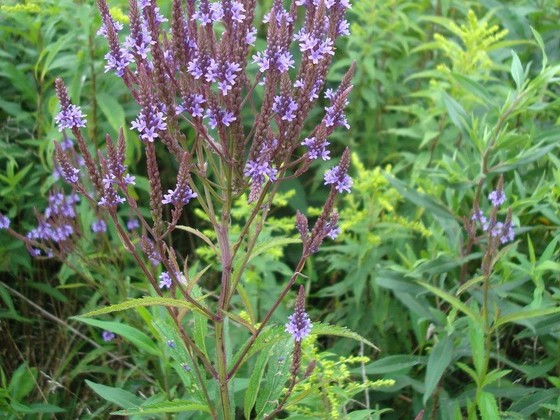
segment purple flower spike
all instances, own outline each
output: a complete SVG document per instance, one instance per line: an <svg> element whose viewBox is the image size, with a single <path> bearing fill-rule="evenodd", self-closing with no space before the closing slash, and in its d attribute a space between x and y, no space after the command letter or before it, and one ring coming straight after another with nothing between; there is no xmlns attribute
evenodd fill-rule
<svg viewBox="0 0 560 420"><path fill-rule="evenodd" d="M92 223L91 228L92 232L99 234L107 231L107 225L105 221L101 219L98 219Z"/></svg>
<svg viewBox="0 0 560 420"><path fill-rule="evenodd" d="M345 191L349 193L351 192L351 188L353 183L351 177L342 169L340 165L338 165L326 172L324 177L325 181L325 185L333 185L339 194Z"/></svg>
<svg viewBox="0 0 560 420"><path fill-rule="evenodd" d="M167 273L169 272L162 272L160 276L159 275L160 281L159 285L160 289L167 289L171 288L172 282L171 276Z"/></svg>
<svg viewBox="0 0 560 420"><path fill-rule="evenodd" d="M131 129L136 129L140 134L141 139L148 142L152 142L159 136L159 132L167 129L166 118L165 114L166 108L164 104L156 103L158 104L153 104L143 107L136 119L137 120L132 121Z"/></svg>
<svg viewBox="0 0 560 420"><path fill-rule="evenodd" d="M10 225L10 220L7 216L0 214L0 229L8 229Z"/></svg>
<svg viewBox="0 0 560 420"><path fill-rule="evenodd" d="M169 189L167 194L164 194L164 198L162 201L163 204L172 204L176 206L189 204L190 200L197 197L197 193L193 192L191 188L187 186L183 188L177 188L174 190Z"/></svg>
<svg viewBox="0 0 560 420"><path fill-rule="evenodd" d="M325 139L321 140L321 138L311 137L305 139L301 144L308 148L307 154L310 159L314 160L320 158L323 160L330 160L330 151L326 148L330 143Z"/></svg>
<svg viewBox="0 0 560 420"><path fill-rule="evenodd" d="M58 130L61 131L66 128L71 129L75 127L85 127L86 121L85 119L86 115L82 111L80 107L75 105L70 104L68 107L62 109L55 117L55 121L58 126Z"/></svg>
<svg viewBox="0 0 560 420"><path fill-rule="evenodd" d="M229 126L232 122L236 120L232 112L215 107L206 109L206 116L209 120L208 124L209 124L212 129L215 129L218 125Z"/></svg>
<svg viewBox="0 0 560 420"><path fill-rule="evenodd" d="M499 189L493 191L488 195L488 199L492 202L493 207L498 207L503 204L506 200L506 196L503 190Z"/></svg>
<svg viewBox="0 0 560 420"><path fill-rule="evenodd" d="M281 95L274 98L274 103L272 107L273 111L283 120L290 122L294 120L296 115L295 114L298 108L297 104L290 96L286 95Z"/></svg>
<svg viewBox="0 0 560 420"><path fill-rule="evenodd" d="M113 332L107 331L103 331L102 336L103 341L108 342L113 341L116 337L116 336Z"/></svg>
<svg viewBox="0 0 560 420"><path fill-rule="evenodd" d="M305 311L304 304L305 306L305 295L303 286L300 287L294 312L295 313L288 317L289 322L284 326L286 327L285 331L291 335L297 343L311 334L312 324L308 315Z"/></svg>
<svg viewBox="0 0 560 420"><path fill-rule="evenodd" d="M230 89L234 86L237 75L235 74L241 70L241 66L234 62L221 62L211 59L210 63L205 76L207 82L218 82L218 88L225 97Z"/></svg>

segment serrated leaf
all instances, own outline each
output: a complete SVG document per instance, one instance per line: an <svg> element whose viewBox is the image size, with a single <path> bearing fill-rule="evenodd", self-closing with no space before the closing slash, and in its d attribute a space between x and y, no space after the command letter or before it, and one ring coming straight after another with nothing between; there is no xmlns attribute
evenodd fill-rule
<svg viewBox="0 0 560 420"><path fill-rule="evenodd" d="M183 371L187 376L190 383L185 384L185 388L194 393L194 397L199 398L197 402L201 403L205 401L203 390L204 388L200 381L199 377L195 373L194 363L196 363L191 357L184 346L182 339L175 325L166 319L154 319L153 324L160 335L161 340L164 342L171 340L175 343L175 348L170 349L169 353L172 359L176 361L181 366L187 365L191 368L187 370L183 369ZM198 363L196 368L200 369Z"/></svg>
<svg viewBox="0 0 560 420"><path fill-rule="evenodd" d="M256 405L257 418L262 418L264 413L271 411L275 407L282 392L285 384L288 378L290 367L290 356L293 350L293 339L285 339L285 341L278 343L271 349L266 371L265 379L257 396Z"/></svg>
<svg viewBox="0 0 560 420"><path fill-rule="evenodd" d="M138 415L174 413L193 411L211 413L207 406L188 401L178 400L174 401L165 401L127 409L112 412L111 415L123 415L127 416Z"/></svg>
<svg viewBox="0 0 560 420"><path fill-rule="evenodd" d="M90 388L96 393L104 399L117 405L124 408L129 407L136 407L141 405L143 401L142 399L127 391L120 388L111 387L93 382L86 379L85 381Z"/></svg>
<svg viewBox="0 0 560 420"><path fill-rule="evenodd" d="M381 350L371 342L360 335L343 326L339 326L317 322L315 322L312 327L311 334L320 335L328 335L349 338L363 343L379 351Z"/></svg>
<svg viewBox="0 0 560 420"><path fill-rule="evenodd" d="M500 418L498 406L494 396L488 392L482 391L478 395L478 405L481 415L482 420L494 420Z"/></svg>
<svg viewBox="0 0 560 420"><path fill-rule="evenodd" d="M256 401L258 393L262 380L266 365L270 357L270 352L265 350L260 353L252 372L249 382L248 387L245 393L244 400L244 414L246 419L250 419L251 413Z"/></svg>
<svg viewBox="0 0 560 420"><path fill-rule="evenodd" d="M194 310L204 315L204 312L199 310L197 307L186 301L172 298L158 297L146 296L144 297L135 299L131 299L124 302L95 310L79 316L81 318L86 318L130 309L143 306L166 306L184 308ZM196 299L198 301L202 301L209 295L206 295ZM77 318L76 316L71 318Z"/></svg>
<svg viewBox="0 0 560 420"><path fill-rule="evenodd" d="M115 333L133 343L134 345L152 355L161 357L161 352L148 336L143 332L133 327L121 323L78 317L73 317L74 320Z"/></svg>

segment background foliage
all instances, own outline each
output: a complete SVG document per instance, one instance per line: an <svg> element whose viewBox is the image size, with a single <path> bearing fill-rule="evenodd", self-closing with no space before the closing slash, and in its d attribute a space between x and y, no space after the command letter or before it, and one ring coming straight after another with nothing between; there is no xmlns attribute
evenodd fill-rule
<svg viewBox="0 0 560 420"><path fill-rule="evenodd" d="M353 60L358 63L348 115L351 135L334 135L335 147L352 146L354 190L339 206L343 235L315 257L305 270L312 320L350 327L382 349L377 353L345 338L315 338L306 343L305 358L319 360L313 391L297 390L307 398L290 406L290 418L410 418L425 409L425 418L556 418L560 412L559 206L560 182L559 136L560 6L557 0L437 0L356 0L351 11L352 36L338 44L336 65L329 79L336 82ZM80 208L83 236L66 263L30 259L23 244L0 231L0 326L1 334L0 411L12 418L35 418L38 412L63 418L93 418L121 408L169 400L185 394L183 371L170 358L166 343L150 322L158 316L158 308L139 308L83 323L68 318L126 298L150 295L148 284L121 246L115 232L97 236L89 228L97 215L85 205ZM45 210L49 188L58 184L53 175L53 140L60 138L52 120L57 111L53 85L56 76L65 79L73 101L82 105L88 117L88 135L101 145L106 131L115 135L120 125L126 128L137 111L118 78L103 74L105 43L94 35L101 23L92 1L42 0L23 3L9 1L0 7L0 212L11 217L15 231L26 233L36 225L35 212ZM484 238L469 244L468 223L475 205L486 211L490 206L486 197L497 185L501 175L516 231L515 241L496 250L489 275L480 270L489 245ZM255 257L243 282L254 308L265 312L269 295L278 292L297 254L297 246L285 241ZM293 183L278 201L275 216L264 237L294 236L293 211L321 202L320 191L303 195L320 184L324 168L317 164L317 176ZM180 247L194 262L193 271L216 263L203 245L188 237ZM136 194L143 195L139 141L127 130L130 172L140 175ZM292 298L274 319L282 325L293 304ZM237 383L238 397L243 400L250 371ZM119 334L111 344L101 341L102 328ZM241 221L248 215L248 207L240 206L232 218ZM125 1L113 1L113 12L126 11ZM184 224L202 215L187 215Z"/></svg>

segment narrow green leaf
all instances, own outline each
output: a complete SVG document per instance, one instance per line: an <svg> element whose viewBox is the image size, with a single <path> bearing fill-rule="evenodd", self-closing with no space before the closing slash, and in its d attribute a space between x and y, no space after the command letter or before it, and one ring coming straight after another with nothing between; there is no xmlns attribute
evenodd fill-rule
<svg viewBox="0 0 560 420"><path fill-rule="evenodd" d="M125 114L124 110L122 106L115 98L115 97L107 93L99 92L96 96L97 102L100 108L107 119L107 120L113 129L117 133L119 132L120 128L125 126Z"/></svg>
<svg viewBox="0 0 560 420"><path fill-rule="evenodd" d="M260 388L262 380L266 365L271 355L271 351L263 350L259 355L250 378L248 387L245 393L244 400L244 414L246 419L250 420L251 416L251 413L256 401L258 392Z"/></svg>
<svg viewBox="0 0 560 420"><path fill-rule="evenodd" d="M78 317L72 317L77 321L115 333L129 341L139 348L154 356L161 357L161 352L148 336L141 331L133 327L121 323Z"/></svg>
<svg viewBox="0 0 560 420"><path fill-rule="evenodd" d="M177 400L172 401L165 401L127 409L112 412L111 415L120 415L124 416L141 415L153 414L174 413L193 411L211 413L207 406L187 401Z"/></svg>
<svg viewBox="0 0 560 420"><path fill-rule="evenodd" d="M479 322L480 316L467 307L464 303L454 296L436 287L424 282L418 281L418 283L428 290L446 301L450 304L455 308L471 318L474 322Z"/></svg>
<svg viewBox="0 0 560 420"><path fill-rule="evenodd" d="M141 405L143 401L142 399L127 391L120 388L111 387L104 385L95 383L86 379L85 381L90 388L96 393L104 399L117 405L124 408L129 407L137 407Z"/></svg>
<svg viewBox="0 0 560 420"><path fill-rule="evenodd" d="M464 132L468 132L468 122L470 119L468 115L461 105L454 99L446 93L444 91L443 96L443 101L449 116L454 125Z"/></svg>
<svg viewBox="0 0 560 420"><path fill-rule="evenodd" d="M144 297L135 299L131 299L124 302L95 310L79 316L81 318L93 317L104 314L126 310L142 306L166 306L184 308L194 310L202 314L205 314L190 303L184 300L170 298L146 296ZM196 300L203 301L208 295L204 295Z"/></svg>
<svg viewBox="0 0 560 420"><path fill-rule="evenodd" d="M345 327L327 324L326 323L314 322L312 329L311 334L320 335L326 335L342 337L349 338L363 343L379 351L379 348L377 347L371 342L360 335L352 331Z"/></svg>
<svg viewBox="0 0 560 420"><path fill-rule="evenodd" d="M521 89L524 83L525 76L523 68L520 60L516 53L512 50L511 52L512 56L512 62L510 72L515 82L517 89Z"/></svg>
<svg viewBox="0 0 560 420"><path fill-rule="evenodd" d="M425 382L425 391L423 397L423 403L425 406L429 398L435 390L443 374L451 362L453 354L453 345L451 337L447 336L440 341L433 347L427 363Z"/></svg>
<svg viewBox="0 0 560 420"><path fill-rule="evenodd" d="M560 313L560 307L553 307L555 308L550 308L530 310L524 310L510 314L499 317L496 321L493 326L494 329L511 322L515 322L543 316L554 315Z"/></svg>

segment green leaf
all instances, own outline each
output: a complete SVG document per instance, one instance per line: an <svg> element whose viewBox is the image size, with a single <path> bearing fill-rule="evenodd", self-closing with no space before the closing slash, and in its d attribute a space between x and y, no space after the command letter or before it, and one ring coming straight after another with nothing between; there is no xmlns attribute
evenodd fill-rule
<svg viewBox="0 0 560 420"><path fill-rule="evenodd" d="M191 309L203 314L205 313L190 303L184 300L170 298L145 296L145 297L134 299L130 299L124 302L95 310L79 316L81 318L93 317L104 314L126 310L142 306L167 306ZM196 299L198 301L203 301L208 295ZM71 317L74 318L79 318L77 317Z"/></svg>
<svg viewBox="0 0 560 420"><path fill-rule="evenodd" d="M175 344L175 348L169 350L170 357L177 362L178 366L177 370L182 376L186 374L184 381L188 379L188 383L184 384L186 389L194 394L190 398L196 398L198 403L203 403L205 399L203 391L204 387L195 371L195 365L196 361L192 359L185 347L182 339L175 325L167 318L165 319L154 319L153 324L160 335L161 341L165 342L172 340ZM188 365L191 369L185 370L182 366ZM200 369L198 363L196 368Z"/></svg>
<svg viewBox="0 0 560 420"><path fill-rule="evenodd" d="M271 355L271 351L263 350L258 357L249 381L248 387L245 393L244 400L244 414L247 420L251 418L251 413L256 401L258 392L261 386L262 379L266 366Z"/></svg>
<svg viewBox="0 0 560 420"><path fill-rule="evenodd" d="M392 186L396 188L401 195L412 203L424 208L430 212L434 216L444 219L448 219L455 220L454 216L451 211L440 203L434 200L434 198L419 192L406 185L404 182L386 174L385 176Z"/></svg>
<svg viewBox="0 0 560 420"><path fill-rule="evenodd" d="M468 122L470 119L468 115L461 105L454 99L446 93L444 91L443 96L443 101L449 116L454 125L458 128L465 133L468 132L469 127Z"/></svg>
<svg viewBox="0 0 560 420"><path fill-rule="evenodd" d="M104 399L117 405L124 408L131 407L137 407L141 405L143 401L142 399L127 391L120 388L111 387L104 385L95 383L86 379L85 381L90 388L96 393Z"/></svg>
<svg viewBox="0 0 560 420"><path fill-rule="evenodd" d="M499 317L493 325L493 330L501 326L511 322L523 321L532 318L540 317L545 316L552 315L560 313L560 307L556 307L552 308L547 308L531 310L524 310L510 314Z"/></svg>
<svg viewBox="0 0 560 420"><path fill-rule="evenodd" d="M72 317L77 321L115 333L133 343L134 345L152 355L161 357L161 352L148 336L141 331L133 327L116 322L98 320L80 317Z"/></svg>
<svg viewBox="0 0 560 420"><path fill-rule="evenodd" d="M290 338L276 344L270 351L270 356L266 371L265 379L262 384L256 400L256 406L257 418L262 418L264 413L268 412L275 407L288 378L291 363L290 362L294 341Z"/></svg>
<svg viewBox="0 0 560 420"><path fill-rule="evenodd" d="M479 322L480 316L467 307L464 303L454 296L436 287L426 283L419 281L417 282L434 294L445 300L455 308L471 318L474 322Z"/></svg>
<svg viewBox="0 0 560 420"><path fill-rule="evenodd" d="M488 392L482 391L478 394L478 405L480 412L482 420L492 420L499 419L500 417L498 406L494 396Z"/></svg>
<svg viewBox="0 0 560 420"><path fill-rule="evenodd" d="M530 28L535 39L540 49L543 56L542 61L542 69L546 68L547 64L547 57L546 53L543 39L539 32L538 32L532 27L530 27Z"/></svg>
<svg viewBox="0 0 560 420"><path fill-rule="evenodd" d="M510 72L515 82L517 89L521 89L524 83L525 76L523 68L520 60L516 53L512 50L511 52L512 56L512 61L511 68Z"/></svg>
<svg viewBox="0 0 560 420"><path fill-rule="evenodd" d="M422 356L400 355L391 355L375 361L369 364L365 365L365 373L372 375L379 375L406 370L408 370L412 367L421 364L425 364L428 359Z"/></svg>
<svg viewBox="0 0 560 420"><path fill-rule="evenodd" d="M425 385L425 391L423 397L423 404L426 405L428 398L432 395L445 371L451 362L453 354L453 343L450 336L447 336L437 343L433 348L429 357L426 370Z"/></svg>
<svg viewBox="0 0 560 420"><path fill-rule="evenodd" d="M128 409L112 412L111 415L121 415L126 416L139 415L186 412L193 411L211 413L207 406L186 401L180 400L175 400L173 401L165 401Z"/></svg>
<svg viewBox="0 0 560 420"><path fill-rule="evenodd" d="M342 337L349 338L363 343L379 351L379 348L377 347L371 342L360 335L352 331L345 327L327 324L326 323L314 322L312 329L311 334L320 335L326 335Z"/></svg>
<svg viewBox="0 0 560 420"><path fill-rule="evenodd" d="M12 399L16 401L21 401L33 390L36 384L36 380L38 373L38 368L29 368L26 363L22 363L13 374L8 387L8 391Z"/></svg>
<svg viewBox="0 0 560 420"><path fill-rule="evenodd" d="M119 132L120 128L125 126L125 114L124 110L122 106L115 98L115 97L107 93L99 92L96 96L97 103L111 126L115 130L115 134Z"/></svg>

